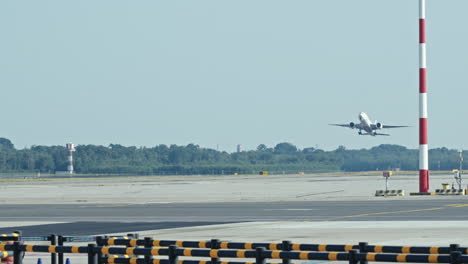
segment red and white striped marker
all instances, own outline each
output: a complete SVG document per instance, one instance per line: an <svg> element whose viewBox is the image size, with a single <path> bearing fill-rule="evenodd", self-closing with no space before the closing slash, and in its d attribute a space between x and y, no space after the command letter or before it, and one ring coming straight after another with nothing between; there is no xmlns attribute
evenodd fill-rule
<svg viewBox="0 0 468 264"><path fill-rule="evenodd" d="M419 46L420 68L419 77L420 81L419 90L419 157L419 192L428 192L429 190L428 144L427 117L427 82L426 59L426 43L425 28L426 6L426 0L419 0L419 11L420 15L419 24Z"/></svg>

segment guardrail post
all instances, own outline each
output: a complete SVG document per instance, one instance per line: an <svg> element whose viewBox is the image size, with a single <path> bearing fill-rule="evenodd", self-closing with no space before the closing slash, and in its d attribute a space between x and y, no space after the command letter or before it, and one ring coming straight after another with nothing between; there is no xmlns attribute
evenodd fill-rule
<svg viewBox="0 0 468 264"><path fill-rule="evenodd" d="M460 259L462 255L462 253L458 251L451 251L450 256L450 263L453 264L459 264L461 263Z"/></svg>
<svg viewBox="0 0 468 264"><path fill-rule="evenodd" d="M177 247L176 245L169 245L169 252L168 256L169 260L169 264L177 264L178 262L178 257L176 253Z"/></svg>
<svg viewBox="0 0 468 264"><path fill-rule="evenodd" d="M88 264L97 264L97 258L96 249L96 245L94 244L88 244Z"/></svg>
<svg viewBox="0 0 468 264"><path fill-rule="evenodd" d="M16 241L15 240L14 245L13 257L14 259L14 264L21 264L23 263L22 259L23 253L20 248L20 242Z"/></svg>
<svg viewBox="0 0 468 264"><path fill-rule="evenodd" d="M53 234L52 233L49 237L49 241L51 242L51 245L56 246L57 244L57 235ZM57 254L55 253L51 253L51 264L57 264Z"/></svg>
<svg viewBox="0 0 468 264"><path fill-rule="evenodd" d="M265 257L264 259L264 254L265 248L263 247L258 247L260 248L256 248L256 264L266 264Z"/></svg>
<svg viewBox="0 0 468 264"><path fill-rule="evenodd" d="M220 247L220 240L218 239L211 239L210 243L211 247L210 247L212 250L217 249L221 248ZM211 264L217 264L217 263L219 260L219 258L211 258Z"/></svg>
<svg viewBox="0 0 468 264"><path fill-rule="evenodd" d="M358 251L356 250L351 250L348 252L349 256L349 264L356 264L358 263L357 258Z"/></svg>
<svg viewBox="0 0 468 264"><path fill-rule="evenodd" d="M368 252L367 249L368 243L366 242L359 242L359 252L363 253L367 253ZM364 260L359 261L360 264L368 264L368 262Z"/></svg>
<svg viewBox="0 0 468 264"><path fill-rule="evenodd" d="M449 248L450 246L450 252L456 251L460 251L459 249L460 245L458 244L450 244Z"/></svg>
<svg viewBox="0 0 468 264"><path fill-rule="evenodd" d="M104 240L103 242L104 238L103 236L97 236L96 239L96 243L98 247L103 247L104 245ZM97 252L97 262L98 264L102 264L103 262L102 260L103 256L102 252Z"/></svg>
<svg viewBox="0 0 468 264"><path fill-rule="evenodd" d="M22 239L22 231L18 230L14 230L16 231L13 231L13 233L18 234L18 241L21 241Z"/></svg>
<svg viewBox="0 0 468 264"><path fill-rule="evenodd" d="M64 253L58 253L58 263L60 264L64 264ZM58 246L63 246L64 244L64 237L61 235L59 235L58 238Z"/></svg>
<svg viewBox="0 0 468 264"><path fill-rule="evenodd" d="M145 237L144 240L145 240L144 247L148 249L151 249L153 245L153 239L150 237ZM153 259L153 256L150 254L144 256L146 264L151 264Z"/></svg>
<svg viewBox="0 0 468 264"><path fill-rule="evenodd" d="M285 241L282 241L282 251L291 251L291 241L287 240L283 240ZM282 260L282 264L291 264L291 260L288 258L283 258Z"/></svg>

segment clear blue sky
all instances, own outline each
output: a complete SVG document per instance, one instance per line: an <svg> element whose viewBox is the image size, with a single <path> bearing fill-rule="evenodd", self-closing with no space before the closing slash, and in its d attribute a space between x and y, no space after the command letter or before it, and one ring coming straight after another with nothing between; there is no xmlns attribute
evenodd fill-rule
<svg viewBox="0 0 468 264"><path fill-rule="evenodd" d="M278 1L274 0L124 1L115 0L45 1L0 1L1 56L0 61L0 136L11 139L17 147L36 145L62 145L69 141L79 144L118 144L142 146L195 143L205 147L234 151L237 143L249 150L262 143L271 146L280 142L290 142L302 148L308 146L333 149L342 144L348 148L366 148L384 143L398 144L413 148L418 146L418 0L324 0ZM468 148L467 90L468 60L468 28L465 20L468 0L428 0L427 12L429 127L429 147ZM326 124L356 121L360 110L385 124L411 125L411 128L388 130L392 137L359 137L355 131Z"/></svg>

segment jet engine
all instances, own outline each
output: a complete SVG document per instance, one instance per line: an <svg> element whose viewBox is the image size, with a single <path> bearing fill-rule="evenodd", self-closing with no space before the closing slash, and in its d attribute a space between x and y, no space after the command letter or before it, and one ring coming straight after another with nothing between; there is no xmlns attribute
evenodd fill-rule
<svg viewBox="0 0 468 264"><path fill-rule="evenodd" d="M349 128L354 128L355 127L355 123L354 122L350 122L349 126L351 127Z"/></svg>
<svg viewBox="0 0 468 264"><path fill-rule="evenodd" d="M378 129L382 129L383 128L383 124L378 122L376 124L376 128Z"/></svg>

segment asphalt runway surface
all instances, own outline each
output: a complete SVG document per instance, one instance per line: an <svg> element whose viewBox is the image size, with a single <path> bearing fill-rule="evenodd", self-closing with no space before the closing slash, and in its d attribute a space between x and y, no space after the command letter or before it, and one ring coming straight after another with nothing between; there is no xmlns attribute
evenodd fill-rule
<svg viewBox="0 0 468 264"><path fill-rule="evenodd" d="M75 222L71 223L46 224L38 225L22 226L16 227L0 228L0 234L8 234L18 230L21 231L23 236L42 236L52 234L60 234L70 236L88 236L106 233L129 233L144 230L152 230L183 227L202 226L217 224L227 224L228 222L180 222Z"/></svg>
<svg viewBox="0 0 468 264"><path fill-rule="evenodd" d="M23 221L60 222L60 223L16 228L24 231L24 235L33 236L37 233L65 233L69 235L87 235L117 232L125 232L162 229L203 225L229 223L257 221L310 221L314 222L329 221L431 221L468 220L468 199L463 197L451 199L392 200L372 201L324 201L241 203L164 203L142 204L78 204L12 205L4 204L0 205L0 222L19 222ZM15 229L13 224L10 228L1 228L0 233L8 233Z"/></svg>

